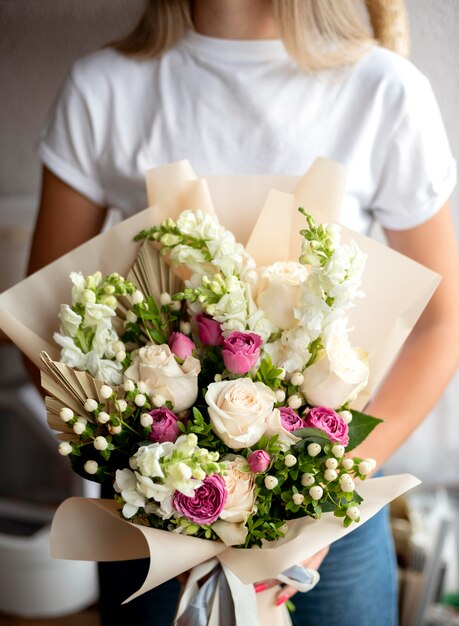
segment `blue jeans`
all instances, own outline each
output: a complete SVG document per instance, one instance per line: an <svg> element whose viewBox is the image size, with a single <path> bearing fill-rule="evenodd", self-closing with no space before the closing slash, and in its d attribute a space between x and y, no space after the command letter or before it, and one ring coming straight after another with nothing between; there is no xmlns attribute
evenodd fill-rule
<svg viewBox="0 0 459 626"><path fill-rule="evenodd" d="M294 601L297 608L292 617L296 626L395 626L397 622L397 592L395 559L387 510L383 510L362 526L331 546L330 550L320 569L321 580L315 589L305 594L296 594ZM135 626L171 626L178 597L179 585L176 580L172 580L154 589L126 605L120 606L122 601L141 586L148 569L148 559L141 560L99 564L100 571L101 597L100 601L102 626L111 626L115 623L135 624Z"/></svg>
<svg viewBox="0 0 459 626"><path fill-rule="evenodd" d="M395 555L388 517L388 506L366 523L332 545L320 568L321 579L318 585L308 593L295 595L294 600L296 611L291 615L295 626L395 626L398 622L398 605Z"/></svg>

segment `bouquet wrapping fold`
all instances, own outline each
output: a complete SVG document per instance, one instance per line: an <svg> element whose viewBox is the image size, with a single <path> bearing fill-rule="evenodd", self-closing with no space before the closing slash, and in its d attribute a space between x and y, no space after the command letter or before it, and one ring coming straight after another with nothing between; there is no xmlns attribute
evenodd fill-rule
<svg viewBox="0 0 459 626"><path fill-rule="evenodd" d="M212 177L198 180L186 161L149 171L147 185L150 207L79 247L23 281L0 296L0 326L36 365L42 366L39 353L45 350L55 362L59 360L59 350L51 343L59 304L68 300L68 287L63 278L77 269L87 275L95 272L128 274L139 252L139 244L132 241L135 234L170 217L174 219L186 208L217 215L223 225L231 230L260 267L282 260L297 260L300 253L299 231L305 222L296 209L300 204L319 222L338 220L346 175L342 167L325 160L318 160L302 179L290 177ZM348 533L352 528L343 528L329 512L319 520L304 518L289 521L286 538L265 544L261 550L227 548L224 544L132 524L120 518L116 502L70 499L61 506L56 515L52 531L52 554L59 558L98 560L122 560L150 556L151 564L147 579L131 599L185 570L195 567L214 558L229 572L226 579L232 593L237 625L247 624L247 615L253 615L255 599L251 583L267 577L272 577ZM354 241L369 256L362 286L366 296L364 306L353 308L351 315L353 345L363 345L369 353L370 381L352 404L353 408L361 409L378 386L437 285L440 278L428 269L372 240L342 227L342 239L346 242ZM361 511L361 522L366 521L392 499L420 482L409 475L374 479L360 485L359 490L365 501ZM258 599L260 624L288 624L285 608L272 606L272 592L266 592ZM206 619L209 624L221 623L219 604L225 595L213 590ZM195 580L191 575L185 597L192 597Z"/></svg>

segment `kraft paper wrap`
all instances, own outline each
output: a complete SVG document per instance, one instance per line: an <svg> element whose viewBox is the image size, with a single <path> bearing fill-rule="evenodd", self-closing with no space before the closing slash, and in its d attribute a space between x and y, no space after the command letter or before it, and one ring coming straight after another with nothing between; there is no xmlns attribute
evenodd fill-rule
<svg viewBox="0 0 459 626"><path fill-rule="evenodd" d="M345 185L345 169L332 161L318 159L303 178L276 176L219 176L197 179L188 162L184 161L147 172L147 188L150 207L77 248L0 295L0 327L38 367L42 366L39 355L43 349L56 361L60 350L51 342L58 325L57 315L61 303L70 302L71 285L67 277L72 271L128 274L141 245L133 241L134 235L170 216L174 218L186 208L216 213L222 223L244 244L259 266L282 260L298 260L301 240L298 231L306 225L296 208L301 205L322 222L338 221ZM356 525L346 530L332 514L325 514L319 522L308 518L290 522L287 538L261 550L238 550L221 544L134 525L120 518L113 501L79 499L71 498L59 508L52 527L52 552L54 557L83 560L121 560L151 556L151 565L145 583L129 600L170 578L211 558L217 558L247 584L276 574L350 532ZM342 227L342 239L347 242L353 239L368 256L363 285L366 300L358 302L351 314L352 342L369 352L371 378L368 386L353 405L362 408L381 381L439 282L438 275L375 241ZM365 500L362 506L362 522L370 518L388 502L420 482L409 475L374 479L359 484L359 491ZM284 626L290 622L284 607L273 607L274 591L266 591L258 596L260 623L264 626Z"/></svg>

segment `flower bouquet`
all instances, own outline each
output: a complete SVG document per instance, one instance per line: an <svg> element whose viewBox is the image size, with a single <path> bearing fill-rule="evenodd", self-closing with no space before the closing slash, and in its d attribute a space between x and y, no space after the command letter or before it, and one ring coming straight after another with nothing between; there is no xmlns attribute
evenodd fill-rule
<svg viewBox="0 0 459 626"><path fill-rule="evenodd" d="M331 164L323 163L298 184L294 194L271 192L244 247L217 219L207 187L181 163L151 172L147 187L160 195L150 209L105 233L2 296L0 321L30 356L41 342L42 376L50 427L59 432L59 453L69 456L75 471L94 480L114 484L114 502L69 500L58 511L53 529L56 554L70 558L120 559L120 551L102 538L123 532L123 559L154 553L146 582L134 596L194 566L178 610L177 623L186 623L196 603L205 602L209 623L218 623L218 589L224 588L240 599L235 607L236 623L275 622L274 608L257 610L252 582L282 573L303 591L315 583L294 564L343 535L417 481L411 477L371 480L356 487L374 467L374 460L347 457L380 421L359 412L430 296L437 279L432 273L366 239L311 214L315 203L327 204L317 196L319 174ZM352 323L362 331L364 350L351 345L349 313L367 289L361 285L367 258L372 280L378 271L381 255L410 281L424 284L405 300L387 303L389 323L404 319L382 348L377 324L365 312ZM17 307L28 287L50 277L62 290L62 265L71 270L71 300L60 299L60 331L52 333L61 353L36 333L53 323L52 317L30 327L11 313L11 301ZM112 265L100 255L121 238L125 257ZM160 572L154 566L166 544L174 562ZM80 518L86 530L83 542L71 540L70 527ZM378 284L376 306L388 293ZM199 591L197 581L211 572L210 578ZM132 248L131 237L143 244ZM138 532L150 548L138 541Z"/></svg>

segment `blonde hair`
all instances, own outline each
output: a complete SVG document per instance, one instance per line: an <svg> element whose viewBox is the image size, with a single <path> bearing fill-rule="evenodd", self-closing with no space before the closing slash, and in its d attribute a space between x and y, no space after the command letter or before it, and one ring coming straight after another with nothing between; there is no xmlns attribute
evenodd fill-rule
<svg viewBox="0 0 459 626"><path fill-rule="evenodd" d="M360 58L368 46L376 41L382 45L398 52L406 53L407 34L407 20L403 0L366 0L367 14L362 0L272 0L273 12L282 40L291 57L305 70L313 72L352 64ZM177 44L187 31L193 29L190 0L147 0L145 11L135 29L125 37L110 45L125 55L141 58L159 57Z"/></svg>

